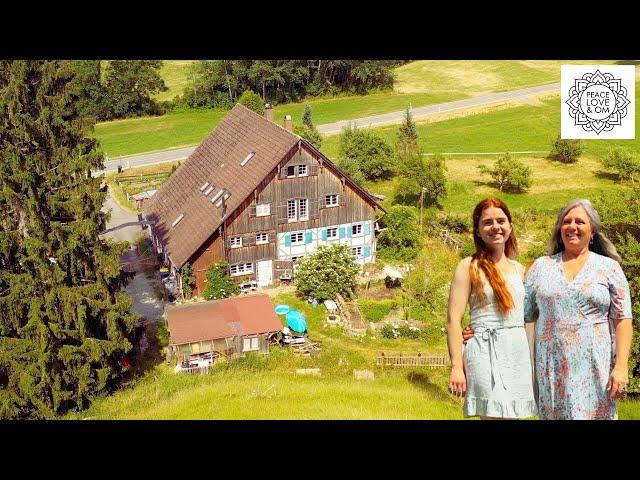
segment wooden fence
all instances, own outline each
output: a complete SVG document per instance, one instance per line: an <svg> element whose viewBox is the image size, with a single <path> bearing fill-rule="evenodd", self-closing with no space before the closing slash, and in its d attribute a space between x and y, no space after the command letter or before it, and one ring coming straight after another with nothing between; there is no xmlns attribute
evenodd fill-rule
<svg viewBox="0 0 640 480"><path fill-rule="evenodd" d="M381 367L406 368L420 367L435 368L443 368L449 366L448 356L445 354L433 354L411 353L407 354L399 353L385 353L383 352L376 357L377 365Z"/></svg>

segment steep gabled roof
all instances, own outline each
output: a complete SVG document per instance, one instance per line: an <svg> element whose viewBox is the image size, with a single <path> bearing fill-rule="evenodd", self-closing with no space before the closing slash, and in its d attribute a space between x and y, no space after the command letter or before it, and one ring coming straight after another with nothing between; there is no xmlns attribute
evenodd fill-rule
<svg viewBox="0 0 640 480"><path fill-rule="evenodd" d="M384 210L374 198L324 155L305 140L241 105L237 104L202 143L170 177L166 183L142 208L146 219L154 222L154 231L176 267L181 268L223 222L222 209L215 206L210 199L218 199L222 188L230 195L226 201L226 218L230 216L287 154L297 147L300 142L330 165L358 191L373 204ZM251 152L255 153L245 165L241 165Z"/></svg>
<svg viewBox="0 0 640 480"><path fill-rule="evenodd" d="M177 267L181 268L195 251L201 246L222 223L222 208L217 208L211 201L223 188L231 195L226 201L226 216L230 215L292 148L300 141L299 137L241 105L237 104L158 191L144 208L145 218L155 222L154 231ZM215 187L206 197L201 189L206 182ZM256 153L246 165L240 166L241 162L252 152ZM173 228L172 225L181 215L185 215Z"/></svg>

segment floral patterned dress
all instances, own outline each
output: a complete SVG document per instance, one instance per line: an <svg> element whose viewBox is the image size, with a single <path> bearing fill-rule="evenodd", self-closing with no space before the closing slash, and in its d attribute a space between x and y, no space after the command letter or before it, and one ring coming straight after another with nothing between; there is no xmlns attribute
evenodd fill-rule
<svg viewBox="0 0 640 480"><path fill-rule="evenodd" d="M563 268L562 252L554 255L539 258L534 262L525 280L525 321L532 321L538 312L535 340L535 368L538 387L538 411L541 419L617 419L616 402L610 399L606 387L614 364L615 346L613 320L632 318L629 284L618 262L608 257L591 252L582 269L570 283L566 280Z"/></svg>

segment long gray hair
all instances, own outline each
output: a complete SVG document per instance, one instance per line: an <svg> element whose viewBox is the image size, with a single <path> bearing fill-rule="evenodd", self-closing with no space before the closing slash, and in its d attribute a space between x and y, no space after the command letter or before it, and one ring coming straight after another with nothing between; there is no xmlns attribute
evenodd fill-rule
<svg viewBox="0 0 640 480"><path fill-rule="evenodd" d="M620 263L622 260L615 247L611 241L601 232L602 223L598 213L589 200L584 199L570 201L561 211L556 220L548 246L547 251L548 255L552 255L560 252L565 249L561 236L561 227L564 219L568 212L577 207L582 207L588 216L593 234L593 238L588 247L590 251L609 257Z"/></svg>

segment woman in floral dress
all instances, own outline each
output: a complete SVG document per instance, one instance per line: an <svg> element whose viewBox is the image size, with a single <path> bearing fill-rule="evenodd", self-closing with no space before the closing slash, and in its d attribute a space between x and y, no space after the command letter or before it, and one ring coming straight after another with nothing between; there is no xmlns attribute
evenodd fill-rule
<svg viewBox="0 0 640 480"><path fill-rule="evenodd" d="M538 387L538 410L541 419L617 419L615 399L622 394L628 383L628 360L632 338L631 303L628 283L619 263L621 259L612 243L602 234L600 217L588 200L575 200L562 209L554 227L548 250L549 255L535 260L526 277L524 315L527 322L535 321L535 370Z"/></svg>

